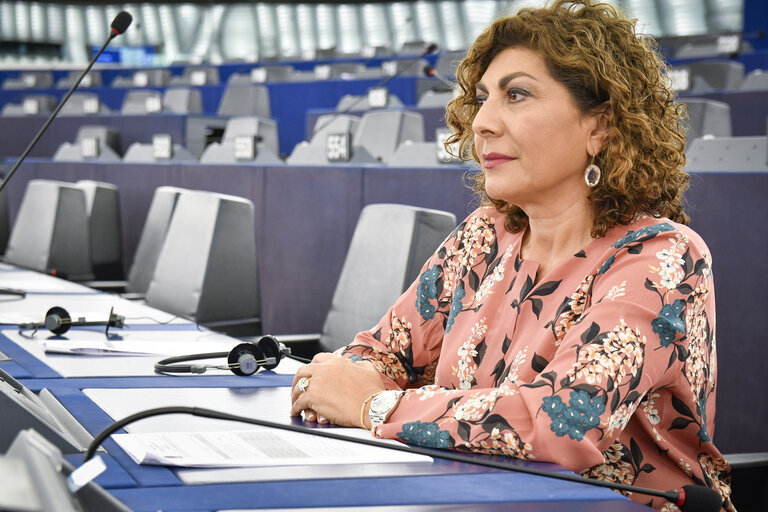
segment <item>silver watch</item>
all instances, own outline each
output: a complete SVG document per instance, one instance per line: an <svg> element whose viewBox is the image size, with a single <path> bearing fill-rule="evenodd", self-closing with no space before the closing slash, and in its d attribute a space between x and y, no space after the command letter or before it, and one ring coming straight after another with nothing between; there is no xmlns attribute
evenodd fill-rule
<svg viewBox="0 0 768 512"><path fill-rule="evenodd" d="M369 413L369 417L372 427L378 426L384 423L391 412L398 403L404 392L397 390L386 390L375 396L371 402Z"/></svg>

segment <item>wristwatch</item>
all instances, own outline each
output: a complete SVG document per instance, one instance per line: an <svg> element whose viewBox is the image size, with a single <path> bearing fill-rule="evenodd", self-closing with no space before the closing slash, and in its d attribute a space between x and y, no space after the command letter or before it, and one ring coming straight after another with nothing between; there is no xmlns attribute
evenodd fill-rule
<svg viewBox="0 0 768 512"><path fill-rule="evenodd" d="M371 423L371 427L375 427L383 424L391 412L398 403L404 392L397 390L385 390L377 395L372 399L369 411L369 418Z"/></svg>

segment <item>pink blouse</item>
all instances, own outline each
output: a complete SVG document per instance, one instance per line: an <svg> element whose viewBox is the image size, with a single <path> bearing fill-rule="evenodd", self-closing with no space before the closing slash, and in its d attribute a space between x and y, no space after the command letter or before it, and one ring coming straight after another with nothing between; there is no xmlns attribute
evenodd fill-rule
<svg viewBox="0 0 768 512"><path fill-rule="evenodd" d="M504 216L490 208L480 208L463 221L425 265L418 280L402 295L375 328L357 335L352 344L339 350L344 356L373 362L387 388L408 390L385 423L374 429L374 435L423 446L508 455L522 459L552 462L588 477L666 490L694 482L718 490L730 511L730 469L713 443L716 379L715 307L710 254L702 239L690 229L667 219L641 216L628 226L618 225L536 281L538 264L520 259L521 233L509 233L504 227ZM631 498L667 512L679 509L662 499L636 494Z"/></svg>

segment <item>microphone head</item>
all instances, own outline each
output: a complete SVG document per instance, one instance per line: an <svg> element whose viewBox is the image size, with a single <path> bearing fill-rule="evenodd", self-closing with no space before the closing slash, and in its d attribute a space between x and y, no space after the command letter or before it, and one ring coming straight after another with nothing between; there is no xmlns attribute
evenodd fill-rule
<svg viewBox="0 0 768 512"><path fill-rule="evenodd" d="M435 73L435 69L431 66L429 65L425 65L423 69L423 71L426 76L433 77Z"/></svg>
<svg viewBox="0 0 768 512"><path fill-rule="evenodd" d="M714 490L701 485L688 484L682 487L685 497L684 503L678 505L682 512L719 512L722 507L722 497Z"/></svg>
<svg viewBox="0 0 768 512"><path fill-rule="evenodd" d="M125 11L119 12L111 23L111 30L113 35L119 35L125 32L132 22L132 15Z"/></svg>
<svg viewBox="0 0 768 512"><path fill-rule="evenodd" d="M424 55L428 55L434 53L438 48L437 44L433 43L430 43L426 48L424 52Z"/></svg>

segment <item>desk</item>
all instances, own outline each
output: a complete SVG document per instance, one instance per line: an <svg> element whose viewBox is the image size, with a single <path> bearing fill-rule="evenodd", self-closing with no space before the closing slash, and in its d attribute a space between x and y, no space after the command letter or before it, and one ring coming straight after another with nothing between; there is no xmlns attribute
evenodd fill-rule
<svg viewBox="0 0 768 512"><path fill-rule="evenodd" d="M307 466L213 471L137 465L111 438L104 443L107 469L96 481L134 511L173 510L210 510L297 506L330 507L377 505L390 508L405 505L460 505L478 503L496 510L514 506L516 510L549 510L638 511L646 509L607 489L441 460L419 463L351 466L335 468ZM15 326L0 326L0 344L4 349L14 346L50 370L41 375L22 375L21 382L32 391L49 390L72 415L92 434L99 432L114 420L134 411L170 404L199 406L287 423L301 421L289 417L289 388L295 367L279 365L276 371L262 371L251 377L237 377L226 372L212 375L178 377L141 373L131 377L130 368L115 358L94 358L87 360L93 366L128 369L127 373L119 374L112 370L92 372L82 370L65 378L53 369L52 356L31 348L38 341L15 338ZM126 428L133 431L162 430L249 429L248 425L225 424L204 419L167 416L143 421ZM71 293L63 292L42 294L45 299L60 303L83 301L95 306L100 300L104 308L114 304L115 297L100 293ZM199 333L186 322L151 327L164 338L157 343L174 344L172 340ZM31 282L46 282L53 289L57 283L29 272L2 266L0 274ZM16 301L14 307L20 312L26 305L29 316L38 312L40 297L30 293L26 298ZM83 356L57 356L75 362L82 368ZM75 465L79 464L79 456L71 455L66 458ZM0 365L4 370L18 361L6 362ZM150 311L151 316L162 316L162 312Z"/></svg>

